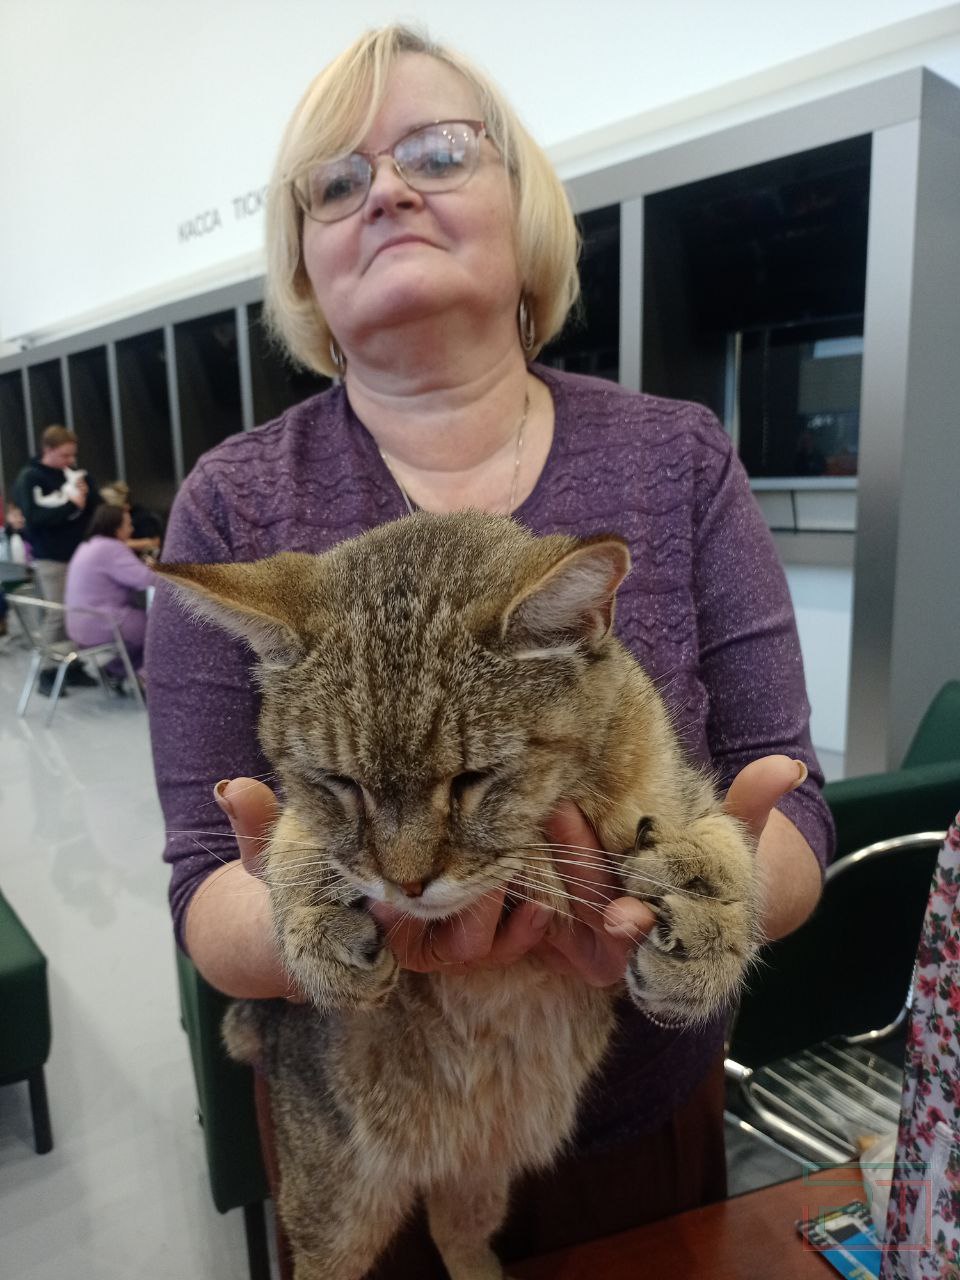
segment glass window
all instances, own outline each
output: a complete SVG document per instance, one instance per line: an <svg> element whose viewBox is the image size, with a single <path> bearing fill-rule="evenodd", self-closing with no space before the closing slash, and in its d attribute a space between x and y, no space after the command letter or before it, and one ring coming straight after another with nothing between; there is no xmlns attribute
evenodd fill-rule
<svg viewBox="0 0 960 1280"><path fill-rule="evenodd" d="M52 360L28 367L28 380L35 440L38 446L43 430L50 425L65 425L65 407L60 360Z"/></svg>
<svg viewBox="0 0 960 1280"><path fill-rule="evenodd" d="M78 439L78 465L88 471L97 484L101 485L117 477L117 462L112 423L106 347L98 347L68 357L68 367L73 423Z"/></svg>
<svg viewBox="0 0 960 1280"><path fill-rule="evenodd" d="M577 220L582 239L580 262L581 302L573 311L560 335L544 349L538 360L547 365L572 372L589 374L617 381L619 376L620 314L620 206L613 205L581 214Z"/></svg>
<svg viewBox="0 0 960 1280"><path fill-rule="evenodd" d="M9 500L12 495L13 486L19 472L29 460L29 450L22 376L18 370L0 376L0 463L4 498Z"/></svg>
<svg viewBox="0 0 960 1280"><path fill-rule="evenodd" d="M643 389L651 392L705 403L721 418L735 439L751 476L856 475L870 170L870 137L860 137L649 196L644 208Z"/></svg>
<svg viewBox="0 0 960 1280"><path fill-rule="evenodd" d="M188 473L201 454L243 427L235 312L231 310L176 325L174 330L184 470Z"/></svg>
<svg viewBox="0 0 960 1280"><path fill-rule="evenodd" d="M163 330L155 330L118 342L116 352L126 479L131 491L131 502L164 516L168 514L176 489L175 469L164 335Z"/></svg>
<svg viewBox="0 0 960 1280"><path fill-rule="evenodd" d="M284 410L331 386L331 380L295 364L268 334L263 318L263 303L249 304L247 309L254 416L255 423L259 425L279 416Z"/></svg>

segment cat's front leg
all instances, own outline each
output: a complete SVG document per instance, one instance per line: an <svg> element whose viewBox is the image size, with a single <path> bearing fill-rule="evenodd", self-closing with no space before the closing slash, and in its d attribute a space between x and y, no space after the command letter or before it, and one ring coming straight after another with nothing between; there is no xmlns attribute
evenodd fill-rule
<svg viewBox="0 0 960 1280"><path fill-rule="evenodd" d="M638 823L635 846L624 862L626 892L647 902L657 917L657 923L628 961L626 979L632 998L645 1011L672 1021L701 1022L734 1001L759 940L758 892L753 848L741 823L717 810L680 827L647 816Z"/></svg>
<svg viewBox="0 0 960 1280"><path fill-rule="evenodd" d="M322 1011L373 1006L386 998L395 984L398 973L397 963L378 925L365 908L364 899L358 898L348 905L335 902L321 905L297 904L275 911L278 934L285 965L298 985Z"/></svg>
<svg viewBox="0 0 960 1280"><path fill-rule="evenodd" d="M285 966L300 989L323 1011L368 1007L383 1001L395 984L398 968L380 927L365 908L365 899L324 852L310 825L302 820L292 804L282 811L265 852L263 874L268 885L277 938Z"/></svg>

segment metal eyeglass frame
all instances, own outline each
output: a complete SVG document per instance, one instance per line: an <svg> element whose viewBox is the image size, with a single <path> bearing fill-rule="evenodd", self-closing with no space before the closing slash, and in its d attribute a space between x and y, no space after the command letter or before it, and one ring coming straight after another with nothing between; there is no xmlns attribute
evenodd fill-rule
<svg viewBox="0 0 960 1280"><path fill-rule="evenodd" d="M345 160L357 155L367 162L368 176L362 199L355 207L329 218L319 217L309 209L309 201L299 184L321 164L330 163L325 160L312 166L299 177L289 180L293 195L304 215L319 223L332 223L350 216L361 208L367 199L376 174L377 162L381 157L389 156L398 175L411 189L425 194L440 193L457 189L466 184L476 171L479 163L480 147L484 137L489 137L484 120L454 119L441 119L423 123L407 131L389 147L376 152L355 150L340 158ZM425 192L410 179L394 155L395 150L413 136L425 130L446 125L468 125L475 135L472 166L464 177L460 175L448 186L430 185Z"/></svg>

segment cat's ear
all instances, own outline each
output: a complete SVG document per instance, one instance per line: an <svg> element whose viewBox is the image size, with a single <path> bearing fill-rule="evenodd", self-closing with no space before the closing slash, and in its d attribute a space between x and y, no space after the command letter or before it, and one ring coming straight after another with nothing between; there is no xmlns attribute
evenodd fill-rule
<svg viewBox="0 0 960 1280"><path fill-rule="evenodd" d="M316 622L316 609L310 609L310 602L317 599L317 557L299 553L282 553L266 559L250 563L214 564L158 563L156 569L175 589L189 608L198 615L209 619L248 642L259 656L276 660L293 660L303 649L302 635L308 612Z"/></svg>
<svg viewBox="0 0 960 1280"><path fill-rule="evenodd" d="M604 535L595 539L588 539L566 554L514 597L503 616L501 632L503 639L522 656L549 657L551 650L572 646L594 648L608 635L613 621L615 593L632 566L627 543L614 536Z"/></svg>

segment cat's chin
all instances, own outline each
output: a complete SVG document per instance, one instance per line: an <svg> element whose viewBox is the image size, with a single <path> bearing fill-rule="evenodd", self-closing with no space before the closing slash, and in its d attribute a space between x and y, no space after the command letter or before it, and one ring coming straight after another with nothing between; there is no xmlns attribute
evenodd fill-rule
<svg viewBox="0 0 960 1280"><path fill-rule="evenodd" d="M434 921L449 918L471 908L486 892L490 892L494 886L487 886L480 890L465 890L449 887L427 888L421 897L411 897L399 890L388 886L384 886L372 894L368 887L366 891L370 899L384 904L415 918Z"/></svg>

